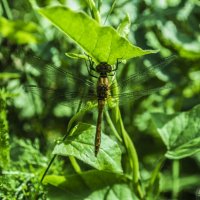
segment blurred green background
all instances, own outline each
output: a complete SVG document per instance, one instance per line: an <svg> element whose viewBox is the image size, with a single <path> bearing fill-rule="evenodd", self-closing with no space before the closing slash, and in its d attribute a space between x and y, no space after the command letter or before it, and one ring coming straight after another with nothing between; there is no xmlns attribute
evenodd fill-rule
<svg viewBox="0 0 200 200"><path fill-rule="evenodd" d="M68 122L76 111L76 104L70 107L63 107L59 100L49 102L46 95L36 96L24 90L23 85L41 82L46 78L44 74L38 74L30 63L32 56L38 55L48 63L52 63L57 66L63 65L69 71L77 76L81 74L88 75L84 60L67 58L64 53L83 52L70 38L68 38L37 13L37 7L61 4L74 9L82 10L91 15L87 1L57 0L20 0L16 1L8 0L2 0L0 4L0 76L1 98L1 129L9 133L8 144L2 144L1 149L10 148L10 158L12 165L7 170L23 172L27 176L19 174L9 174L1 177L3 185L0 193L3 199L10 199L14 196L18 199L31 199L40 178L30 175L35 174L41 175L48 163L52 149L58 139L64 136ZM151 113L162 112L170 114L189 110L200 103L200 1L196 0L146 0L142 1L136 0L129 1L123 0L118 0L112 12L105 23L116 28L128 13L131 22L129 40L135 45L145 49L160 49L159 53L146 56L139 58L128 60L126 64L121 64L117 73L119 81L147 66L160 63L166 56L177 55L177 59L170 64L153 78L142 85L144 89L149 87L154 88L170 82L175 87L169 92L156 93L121 107L122 116L126 130L134 140L139 158L142 179L147 179L156 162L165 153L166 148L162 142L151 119ZM195 199L195 194L199 186L195 174L199 174L200 160L200 154L180 160L180 176L185 178L177 199L184 200ZM161 176L163 180L161 187L161 199L171 199L172 161L168 160L163 167ZM56 159L51 169L52 174L74 173L73 169L68 165L69 159ZM112 0L97 1L101 7L100 13L103 22L112 4ZM81 121L96 125L97 112L93 110L84 116ZM109 135L110 131L105 121L103 127L105 133ZM41 192L41 198L45 198L47 191L45 187ZM78 89L80 83L73 83L74 90ZM4 169L2 163L0 170ZM87 165L82 167L87 169Z"/></svg>

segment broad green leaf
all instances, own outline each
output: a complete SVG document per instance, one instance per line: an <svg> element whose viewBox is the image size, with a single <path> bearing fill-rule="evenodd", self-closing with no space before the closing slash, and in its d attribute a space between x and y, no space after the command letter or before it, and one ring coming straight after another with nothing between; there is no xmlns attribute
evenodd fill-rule
<svg viewBox="0 0 200 200"><path fill-rule="evenodd" d="M72 195L75 195L80 198L83 199L89 195L94 191L98 190L105 187L115 185L113 184L125 183L129 181L125 176L120 174L107 172L103 171L92 170L78 174L70 175L66 176L48 175L45 177L43 183L46 184L50 184L63 190Z"/></svg>
<svg viewBox="0 0 200 200"><path fill-rule="evenodd" d="M4 37L6 37L13 42L17 43L18 44L25 44L38 43L41 39L39 33L40 33L40 29L36 24L32 22L26 23L23 21L18 20L14 21L8 20L6 18L0 17L0 34Z"/></svg>
<svg viewBox="0 0 200 200"><path fill-rule="evenodd" d="M95 157L94 152L94 144L96 129L96 127L88 124L80 123L75 127L74 127L71 134L67 138L65 141L60 143L56 145L54 149L53 154L56 154L64 156L73 156L89 165L90 165L95 168L101 170L117 172L122 172L121 163L121 151L117 143L109 138L109 137L103 134L102 135L101 140L101 144L99 153L97 157Z"/></svg>
<svg viewBox="0 0 200 200"><path fill-rule="evenodd" d="M157 113L153 114L152 113L153 119L157 127L157 129L161 137L167 148L167 150L166 157L172 159L178 159L193 155L194 154L200 151L200 114L199 116L200 110L200 105L198 105L191 110L189 111L171 115L166 115L161 113Z"/></svg>
<svg viewBox="0 0 200 200"><path fill-rule="evenodd" d="M58 28L77 43L80 46L97 62L106 62L110 64L115 64L116 60L120 58L124 60L143 55L152 53L156 53L158 51L150 50L143 50L140 48L131 44L128 40L120 36L114 28L100 25L94 20L84 13L80 12L74 11L66 7L58 6L53 7L49 7L45 8L39 10L40 13L47 18Z"/></svg>

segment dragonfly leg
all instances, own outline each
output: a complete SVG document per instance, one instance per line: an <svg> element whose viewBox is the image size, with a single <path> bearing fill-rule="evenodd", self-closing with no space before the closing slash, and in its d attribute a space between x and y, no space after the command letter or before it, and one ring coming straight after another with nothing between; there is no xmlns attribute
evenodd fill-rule
<svg viewBox="0 0 200 200"><path fill-rule="evenodd" d="M96 71L95 67L94 66L94 62L91 57L87 54L86 54L88 58L89 63L90 64L86 66L91 70Z"/></svg>
<svg viewBox="0 0 200 200"><path fill-rule="evenodd" d="M113 73L108 74L108 76L115 76L116 74L116 69L114 72L112 69Z"/></svg>
<svg viewBox="0 0 200 200"><path fill-rule="evenodd" d="M88 56L89 66L87 62L88 61L85 61L89 75L95 78L99 78L97 76L92 73L92 72L96 72L95 68L94 67L94 63L89 55L86 56Z"/></svg>
<svg viewBox="0 0 200 200"><path fill-rule="evenodd" d="M112 71L117 71L118 69L119 64L123 62L119 60L123 59L121 58L117 58L117 61L115 67Z"/></svg>
<svg viewBox="0 0 200 200"><path fill-rule="evenodd" d="M118 67L121 62L122 61L118 61L122 59L121 58L119 59L118 57L117 60L115 67L116 66L113 70L112 68L112 72L114 72L112 75L111 73L107 76L115 76L116 72L118 69Z"/></svg>

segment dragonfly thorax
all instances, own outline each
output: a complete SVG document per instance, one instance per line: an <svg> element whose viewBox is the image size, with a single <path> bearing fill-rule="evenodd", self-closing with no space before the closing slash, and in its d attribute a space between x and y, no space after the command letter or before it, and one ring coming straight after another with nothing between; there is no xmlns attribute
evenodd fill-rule
<svg viewBox="0 0 200 200"><path fill-rule="evenodd" d="M109 88L109 84L107 76L106 78L104 77L100 77L98 81L97 88L97 99L100 100L105 100L108 96Z"/></svg>
<svg viewBox="0 0 200 200"><path fill-rule="evenodd" d="M96 66L96 70L100 75L100 76L104 77L108 75L106 74L112 72L112 66L105 62L101 62Z"/></svg>

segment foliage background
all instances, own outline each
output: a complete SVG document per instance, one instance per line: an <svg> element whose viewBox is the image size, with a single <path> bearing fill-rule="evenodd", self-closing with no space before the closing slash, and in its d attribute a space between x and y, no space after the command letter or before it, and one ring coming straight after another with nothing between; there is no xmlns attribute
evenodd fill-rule
<svg viewBox="0 0 200 200"><path fill-rule="evenodd" d="M81 9L90 15L90 11L86 1L54 0L36 1L32 0L28 1L9 1L3 0L0 5L0 55L1 119L1 135L5 136L0 142L0 149L5 151L4 157L0 157L0 165L2 174L0 194L2 199L12 199L14 195L16 199L29 199L37 189L39 177L47 166L56 140L65 134L67 125L75 111L76 107L66 108L60 107L60 102L52 102L51 105L47 104L47 99L36 97L32 98L22 87L24 83L32 83L40 79L32 66L25 68L26 62L18 57L18 50L24 52L24 58L28 61L34 53L56 65L65 65L68 70L76 75L83 74L87 75L86 65L82 60L66 58L65 52L82 52L69 38L68 39L35 11L36 6L44 6L58 4L66 5L74 9ZM126 64L119 69L119 80L139 70L145 66L158 63L167 56L175 54L179 57L152 80L142 85L146 89L150 83L153 88L169 82L176 86L170 93L158 94L153 94L138 101L133 104L129 104L121 108L122 117L127 131L134 140L140 163L141 179L147 180L158 159L166 152L166 148L158 134L155 125L152 120L151 113L162 112L169 114L191 110L194 106L200 104L200 27L199 23L200 13L200 4L198 0L183 1L179 0L167 1L148 0L142 1L128 1L118 0L106 23L116 28L125 16L129 13L131 24L129 38L132 43L144 49L160 49L159 54L151 55L140 58L128 60ZM177 199L194 199L199 187L199 177L200 155L197 154L180 160L180 173L179 177L180 187ZM167 160L162 168L161 179L161 194L160 199L172 198L173 185L172 181L173 161ZM59 175L76 173L69 163L68 158L57 158L51 168L50 173ZM112 4L112 1L102 1L101 14L104 20ZM95 124L97 112L90 112L80 121ZM39 194L40 198L53 198L47 192L49 188L45 187ZM110 131L105 121L104 129L108 136ZM88 166L81 163L81 168L87 170ZM76 83L74 89L79 87ZM57 190L51 188L51 191Z"/></svg>

